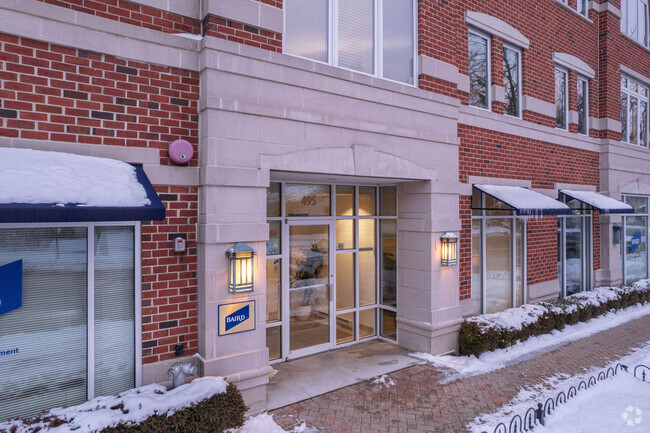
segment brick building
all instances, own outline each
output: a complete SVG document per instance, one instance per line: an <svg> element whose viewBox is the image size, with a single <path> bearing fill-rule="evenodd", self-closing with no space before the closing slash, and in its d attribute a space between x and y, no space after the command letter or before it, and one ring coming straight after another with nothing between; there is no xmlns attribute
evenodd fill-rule
<svg viewBox="0 0 650 433"><path fill-rule="evenodd" d="M264 409L270 364L374 338L386 339L412 350L437 354L454 351L462 318L577 292L599 285L617 285L648 277L648 199L650 195L648 112L650 77L647 0L539 0L535 2L396 0L2 0L0 8L0 148L20 148L114 159L135 165L144 188L151 184L167 213L159 220L146 212L128 213L100 208L87 214L80 207L58 214L55 203L30 214L34 202L0 204L0 266L23 259L22 307L0 315L0 366L18 371L0 398L0 419L30 415L49 406L77 403L94 396L164 380L170 364L195 355L202 375L223 375L239 386L252 410ZM230 293L228 250L241 241L256 251L251 269L253 292ZM441 265L441 236L448 231L458 237L458 265ZM181 138L191 145L194 155L189 161L173 161L169 144ZM46 335L50 345L29 345L30 334ZM184 251L173 249L177 238L185 240Z"/></svg>

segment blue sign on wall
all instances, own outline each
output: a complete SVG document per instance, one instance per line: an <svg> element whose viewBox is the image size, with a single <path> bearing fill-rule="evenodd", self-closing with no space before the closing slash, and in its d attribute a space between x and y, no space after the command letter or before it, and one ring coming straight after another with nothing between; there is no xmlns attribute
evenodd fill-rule
<svg viewBox="0 0 650 433"><path fill-rule="evenodd" d="M640 246L641 242L641 232L637 231L633 236L631 240L630 247L630 253L634 253L636 249Z"/></svg>
<svg viewBox="0 0 650 433"><path fill-rule="evenodd" d="M0 315L4 314L19 308L22 306L22 260L19 260L0 267Z"/></svg>
<svg viewBox="0 0 650 433"><path fill-rule="evenodd" d="M227 331L239 324L242 323L250 318L250 310L249 305L242 308L227 316L226 315L226 319L225 330Z"/></svg>

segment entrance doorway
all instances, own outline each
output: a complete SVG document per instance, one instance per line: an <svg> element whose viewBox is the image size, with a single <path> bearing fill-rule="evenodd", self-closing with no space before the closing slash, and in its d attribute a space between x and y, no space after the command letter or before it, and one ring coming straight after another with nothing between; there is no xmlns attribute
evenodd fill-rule
<svg viewBox="0 0 650 433"><path fill-rule="evenodd" d="M375 338L396 341L397 285L397 210L395 186L362 186L319 184L271 183L268 193L267 217L269 225L269 240L267 246L267 344L271 360L287 360Z"/></svg>
<svg viewBox="0 0 650 433"><path fill-rule="evenodd" d="M289 355L296 356L309 354L330 348L330 290L332 274L330 274L331 263L330 252L330 243L331 223L326 221L316 222L293 221L288 224L289 250L288 257L284 261L289 268L286 272L289 276L288 287L284 294L288 291L289 307L286 312L289 316L286 321L289 325L287 331L289 335L284 337L284 341L289 341Z"/></svg>

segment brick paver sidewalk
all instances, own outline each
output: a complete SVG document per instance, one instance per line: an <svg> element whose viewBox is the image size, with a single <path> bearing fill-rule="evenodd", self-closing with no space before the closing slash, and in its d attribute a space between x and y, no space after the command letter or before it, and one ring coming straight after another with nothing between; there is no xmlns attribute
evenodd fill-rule
<svg viewBox="0 0 650 433"><path fill-rule="evenodd" d="M603 367L621 357L650 340L650 315L644 317L563 346L532 358L490 373L461 379L445 384L438 383L442 375L439 369L429 364L418 365L390 374L396 385L387 389L367 381L278 409L272 412L277 423L286 428L295 425L296 419L305 420L309 426L316 426L321 432L344 433L406 432L412 433L429 432L459 433L467 431L464 427L481 413L490 413L512 400L522 388L540 383L546 378L562 373L573 375L581 373L593 366Z"/></svg>

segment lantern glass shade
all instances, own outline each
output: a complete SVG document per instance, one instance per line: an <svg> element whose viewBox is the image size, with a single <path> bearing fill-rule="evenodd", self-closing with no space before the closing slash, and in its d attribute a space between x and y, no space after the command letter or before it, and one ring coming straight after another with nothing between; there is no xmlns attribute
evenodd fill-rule
<svg viewBox="0 0 650 433"><path fill-rule="evenodd" d="M445 232L441 237L441 266L455 266L457 263L457 245L458 237L453 233L449 232Z"/></svg>
<svg viewBox="0 0 650 433"><path fill-rule="evenodd" d="M253 274L253 262L254 250L249 246L243 243L237 243L226 252L229 262L229 275L228 288L230 293L234 294L241 293L252 292L254 287Z"/></svg>

